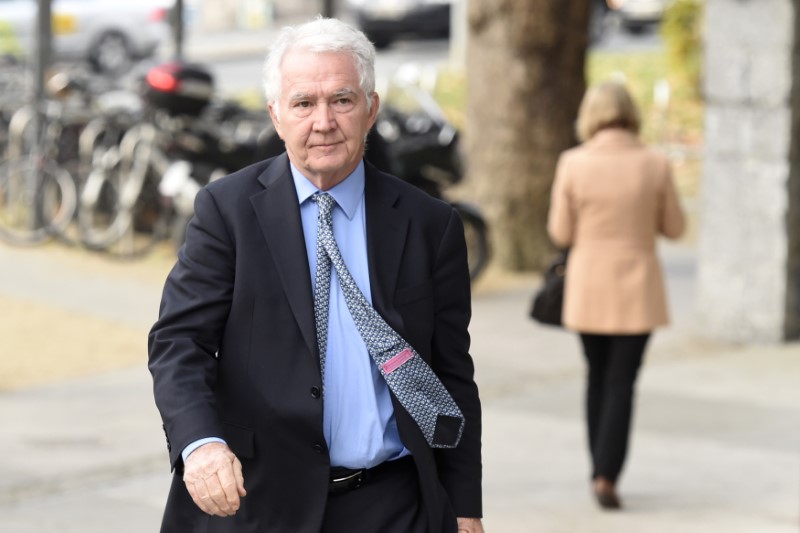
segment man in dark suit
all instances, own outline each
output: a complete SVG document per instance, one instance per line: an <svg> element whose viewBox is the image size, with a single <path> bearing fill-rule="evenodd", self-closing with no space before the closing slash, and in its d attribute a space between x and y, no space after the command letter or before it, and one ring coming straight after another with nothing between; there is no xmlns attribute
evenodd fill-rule
<svg viewBox="0 0 800 533"><path fill-rule="evenodd" d="M153 376L155 398L164 422L174 474L161 532L356 533L481 533L480 405L469 347L470 291L463 227L454 209L364 162L364 138L375 120L379 103L374 87L374 48L363 34L334 19L319 19L281 32L265 64L265 88L271 117L287 151L212 183L198 194L185 245L165 284L160 315L149 336L149 367ZM388 387L385 364L380 370L349 310L340 274L331 270L327 321L314 316L320 282L318 239L318 194L333 196L332 233L354 284L380 316L435 373L463 415L463 432L455 447L437 448L402 402L403 392Z"/></svg>

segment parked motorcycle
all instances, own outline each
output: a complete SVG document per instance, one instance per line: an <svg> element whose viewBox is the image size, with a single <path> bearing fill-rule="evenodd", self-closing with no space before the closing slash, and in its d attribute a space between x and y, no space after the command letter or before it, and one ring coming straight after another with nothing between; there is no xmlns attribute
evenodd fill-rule
<svg viewBox="0 0 800 533"><path fill-rule="evenodd" d="M187 224L193 213L193 197L201 187L213 180L265 157L258 134L270 123L266 114L253 113L232 102L215 99L212 75L202 66L173 62L151 67L142 81L143 118L124 132L117 147L94 157L96 163L88 181L91 185L81 197L81 218L85 245L123 257L139 257L163 240L172 239L177 246L182 242Z"/></svg>
<svg viewBox="0 0 800 533"><path fill-rule="evenodd" d="M234 103L215 99L212 75L201 66L173 62L150 68L143 82L144 120L123 133L116 156L105 155L109 164L95 169L89 181L95 183L82 197L81 205L91 212L83 217L85 233L95 238L85 240L93 246L123 257L136 257L148 251L158 242L170 238L177 246L183 242L186 226L193 213L193 201L198 190L211 181L253 163L281 153L285 148L266 113L253 113ZM437 198L447 200L446 189L461 180L462 172L457 131L446 119L434 99L424 90L407 88L405 105L393 104L383 106L374 127L368 135L366 158L378 167L412 183ZM474 279L483 271L490 257L486 223L477 207L466 203L453 201L464 223L468 248L470 275ZM106 190L114 200L105 212L97 208L96 201L101 190Z"/></svg>
<svg viewBox="0 0 800 533"><path fill-rule="evenodd" d="M486 222L477 206L462 201L450 201L447 196L447 189L461 180L463 173L458 131L446 118L438 104L430 93L412 84L404 84L401 88L403 99L382 106L375 125L368 135L365 157L379 168L402 178L437 198L450 202L460 215L464 225L471 279L475 279L483 272L489 260L490 252ZM169 171L164 173L159 189L162 198L169 198L179 214L177 227L184 229L191 215L192 201L199 187L213 179L207 172L213 167L217 173L227 173L259 160L279 154L284 150L284 146L267 117L243 119L241 110L230 114L236 120L228 120L223 116L217 116L210 122L214 132L206 132L208 138L196 145L200 150L183 159L175 160ZM220 124L231 124L240 129L244 123L250 126L245 135L220 130ZM159 95L161 106L171 109L178 107L172 97L165 99ZM194 123L194 129L204 124L205 111ZM183 232L172 231L176 243L182 242ZM214 142L229 148L215 153ZM205 174L200 170L203 164L210 165Z"/></svg>
<svg viewBox="0 0 800 533"><path fill-rule="evenodd" d="M377 167L399 177L418 187L436 198L447 201L458 211L464 225L468 254L470 276L473 281L482 273L488 263L490 255L487 224L478 207L470 203L447 199L447 189L461 181L463 174L462 158L459 149L459 135L455 127L447 120L438 104L429 92L413 85L404 85L402 89L402 102L383 104L373 128L368 135L365 157Z"/></svg>

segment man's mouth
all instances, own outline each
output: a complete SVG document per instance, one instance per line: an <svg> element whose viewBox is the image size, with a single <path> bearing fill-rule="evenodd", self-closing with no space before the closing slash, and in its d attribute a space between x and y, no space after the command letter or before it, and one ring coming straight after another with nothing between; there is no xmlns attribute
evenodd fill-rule
<svg viewBox="0 0 800 533"><path fill-rule="evenodd" d="M331 143L329 144L315 144L311 146L312 149L318 151L325 153L330 153L336 150L340 143Z"/></svg>

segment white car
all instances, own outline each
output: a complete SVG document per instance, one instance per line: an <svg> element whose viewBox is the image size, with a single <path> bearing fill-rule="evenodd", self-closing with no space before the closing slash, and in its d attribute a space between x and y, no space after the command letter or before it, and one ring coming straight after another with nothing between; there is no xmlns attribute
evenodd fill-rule
<svg viewBox="0 0 800 533"><path fill-rule="evenodd" d="M127 71L135 60L152 55L163 44L170 40L169 12L174 0L52 0L53 55L55 59L86 60L99 72L115 75ZM7 51L20 52L31 60L36 55L37 12L38 0L0 0L0 42Z"/></svg>
<svg viewBox="0 0 800 533"><path fill-rule="evenodd" d="M649 25L657 24L661 19L665 10L669 6L670 0L608 0L609 8L617 12L624 27L632 32L640 31Z"/></svg>

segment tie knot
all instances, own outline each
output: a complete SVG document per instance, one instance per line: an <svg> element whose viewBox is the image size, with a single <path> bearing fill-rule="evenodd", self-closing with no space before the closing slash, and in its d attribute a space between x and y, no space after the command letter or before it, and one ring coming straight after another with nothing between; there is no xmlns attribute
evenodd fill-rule
<svg viewBox="0 0 800 533"><path fill-rule="evenodd" d="M319 211L319 218L321 219L330 220L332 207L336 204L335 200L330 194L323 192L314 195L312 199L317 203Z"/></svg>

